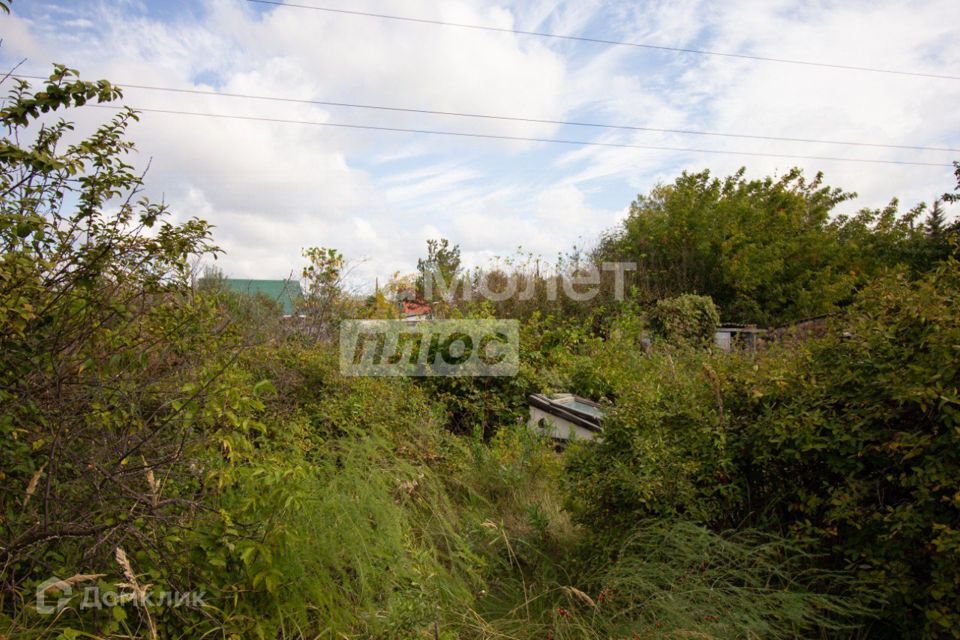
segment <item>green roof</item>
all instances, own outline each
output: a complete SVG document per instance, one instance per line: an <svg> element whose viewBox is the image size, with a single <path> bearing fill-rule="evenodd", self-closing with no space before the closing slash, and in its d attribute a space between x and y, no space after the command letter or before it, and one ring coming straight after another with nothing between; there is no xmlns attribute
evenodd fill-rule
<svg viewBox="0 0 960 640"><path fill-rule="evenodd" d="M261 294L280 303L284 315L293 315L297 302L302 295L300 283L294 280L272 280L238 279L227 278L222 281L226 288L240 294L253 296Z"/></svg>

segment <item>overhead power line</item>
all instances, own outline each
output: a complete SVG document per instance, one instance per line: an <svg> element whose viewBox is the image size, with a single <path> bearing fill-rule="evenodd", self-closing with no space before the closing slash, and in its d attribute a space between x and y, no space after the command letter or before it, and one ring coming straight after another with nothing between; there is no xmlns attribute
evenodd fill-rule
<svg viewBox="0 0 960 640"><path fill-rule="evenodd" d="M323 12L376 18L414 23L523 35L607 45L625 46L655 50L758 61L855 71L953 80L960 80L960 76L831 63L773 57L651 44L645 43L594 38L524 30L413 17L284 2L277 0L246 0L250 3L319 11Z"/></svg>
<svg viewBox="0 0 960 640"><path fill-rule="evenodd" d="M627 125L545 119L517 116L511 116L435 110L430 109L354 103L227 92L200 89L168 87L117 82L121 88L188 94L325 106L444 116L565 126L692 135L745 139L807 143L843 145L880 148L941 152L960 153L958 148L890 144L814 138L803 138L707 131L687 129L676 129L634 125ZM28 79L47 80L43 76L23 75L16 75L12 77Z"/></svg>
<svg viewBox="0 0 960 640"><path fill-rule="evenodd" d="M336 128L470 138L547 143L577 146L618 148L646 150L758 157L831 161L876 164L939 167L953 168L953 164L925 162L804 155L693 148L575 140L530 137L425 129L406 128L331 122L325 122L241 115L195 112L180 110L130 107L138 112L165 114L274 123L291 124ZM88 104L87 107L120 110L127 108L120 106Z"/></svg>

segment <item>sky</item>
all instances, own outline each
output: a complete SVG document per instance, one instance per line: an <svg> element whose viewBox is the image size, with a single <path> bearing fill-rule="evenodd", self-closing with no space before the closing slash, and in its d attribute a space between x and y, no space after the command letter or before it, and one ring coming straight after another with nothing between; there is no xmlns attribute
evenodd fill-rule
<svg viewBox="0 0 960 640"><path fill-rule="evenodd" d="M231 0L14 0L12 16L0 17L0 63L6 70L25 58L19 73L46 74L55 61L79 70L82 78L133 84L536 119L960 149L960 81L775 63L458 28ZM428 238L444 237L460 246L466 267L523 252L551 258L574 247L587 247L624 217L634 197L687 171L708 170L722 177L745 165L749 177L782 174L794 166L824 174L827 184L860 194L837 213L883 206L896 196L904 210L955 186L950 167L890 165L443 136L144 112L130 132L139 149L134 164L149 169L147 194L170 204L175 220L197 216L214 224L215 241L225 252L216 263L231 277L276 279L299 273L304 246L335 247L353 264L353 279L366 283L413 271ZM956 76L960 73L960 2L780 0L517 1L451 0L295 0L299 4L601 39ZM123 101L133 107L374 126L694 149L950 163L958 153L703 136L432 115L126 88ZM111 113L85 108L75 115L79 131L90 131Z"/></svg>

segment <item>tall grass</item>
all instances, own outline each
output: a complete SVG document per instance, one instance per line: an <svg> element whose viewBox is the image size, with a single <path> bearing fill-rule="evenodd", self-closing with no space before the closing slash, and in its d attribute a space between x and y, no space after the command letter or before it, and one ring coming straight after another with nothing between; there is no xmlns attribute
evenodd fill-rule
<svg viewBox="0 0 960 640"><path fill-rule="evenodd" d="M844 621L863 611L848 599L834 595L849 587L840 577L804 571L809 559L781 540L745 532L722 535L683 521L652 521L612 542L595 538L564 511L566 484L562 455L519 425L501 429L491 443L446 434L428 399L412 385L399 381L326 379L320 403L305 392L295 400L296 410L277 409L275 425L266 427L249 460L231 465L228 483L217 505L221 515L194 538L185 535L183 563L201 567L208 592L203 611L180 619L185 612L155 611L159 638L291 638L479 640L605 640L613 638L803 638L844 632ZM133 636L126 624L109 627L109 611L100 619L84 618L80 627L93 638ZM57 637L63 626L38 621L17 628L20 637ZM295 383L312 389L310 378ZM210 579L210 566L223 568ZM290 394L281 386L280 402Z"/></svg>
<svg viewBox="0 0 960 640"><path fill-rule="evenodd" d="M613 540L596 538L584 528L573 524L561 506L565 489L560 459L548 443L541 442L521 429L503 429L490 446L474 447L470 468L459 477L470 485L475 499L487 498L491 517L483 523L486 535L480 546L490 558L486 589L473 605L447 618L458 637L482 640L540 638L590 640L614 638L771 638L844 637L869 610L855 594L857 584L844 575L811 570L812 558L784 539L749 531L718 533L684 520L651 520Z"/></svg>
<svg viewBox="0 0 960 640"><path fill-rule="evenodd" d="M613 638L701 638L706 639L844 637L855 630L854 621L870 611L854 597L830 593L851 593L854 585L842 575L808 571L809 558L785 541L749 532L718 534L692 523L680 521L657 521L644 526L630 536L612 562L596 564L585 574L564 576L563 567L538 567L525 576L523 566L501 581L495 593L461 620L463 636L480 639L507 638L540 638L590 640ZM543 558L544 562L564 562L564 558Z"/></svg>

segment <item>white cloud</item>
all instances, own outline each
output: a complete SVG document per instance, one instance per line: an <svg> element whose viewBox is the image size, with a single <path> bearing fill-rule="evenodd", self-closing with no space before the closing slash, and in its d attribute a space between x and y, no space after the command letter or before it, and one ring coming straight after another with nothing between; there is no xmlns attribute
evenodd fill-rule
<svg viewBox="0 0 960 640"><path fill-rule="evenodd" d="M208 0L173 20L150 17L137 3L39 6L4 19L3 59L15 62L26 55L33 70L61 60L91 76L144 84L451 111L799 137L960 146L953 108L960 98L960 82L676 54L275 7L265 11L235 0ZM858 204L876 206L899 194L906 204L935 196L953 185L950 169L797 161L599 147L574 148L541 144L339 129L145 113L133 130L144 163L151 157L150 194L167 198L180 218L198 214L216 225L216 240L228 251L221 264L233 276L281 277L300 270L302 246L335 246L359 264L354 277L367 279L413 269L428 237L444 236L460 244L470 266L521 247L550 257L574 244L584 245L616 221L635 194L686 169L731 172L744 163L755 176L799 165L811 172L825 168L828 182L861 193ZM355 8L440 20L793 58L947 73L960 67L960 43L951 31L960 19L960 5L951 0L906 6L896 1L819 2L734 0L718 7L701 0L631 2L412 0L399 5L368 0ZM857 157L952 160L949 154L576 128L488 119L467 119L127 89L126 102L138 106L323 122L340 122L535 137L560 137L636 144ZM89 109L78 117L84 125L104 118L104 112Z"/></svg>
<svg viewBox="0 0 960 640"><path fill-rule="evenodd" d="M463 188L465 184L482 177L480 172L470 169L461 169L453 167L439 167L433 166L424 171L418 171L406 176L393 176L388 180L394 184L386 189L384 194L388 202L399 204L424 198L428 196L438 197Z"/></svg>
<svg viewBox="0 0 960 640"><path fill-rule="evenodd" d="M612 119L631 124L774 136L960 147L960 133L954 125L953 107L960 98L960 83L954 81L686 55L682 74L673 66L629 78L621 86L616 98L602 100ZM820 3L809 5L789 0L761 4L744 0L724 4L720 12L703 3L686 2L675 9L649 3L643 19L655 21L639 28L631 39L649 41L649 36L673 30L678 35L671 45L747 53L755 55L886 68L950 73L960 65L960 42L947 36L960 18L960 4L944 1L907 6L897 2ZM879 206L898 195L907 204L930 199L952 186L952 169L847 163L819 160L760 158L622 149L586 148L564 154L558 159L559 167L577 167L578 172L567 178L578 184L609 176L632 174L635 184L648 186L657 180L669 180L681 169L711 168L716 173L729 173L744 164L754 176L801 166L811 173L823 169L829 183L860 193L856 206ZM640 133L608 135L605 140L678 147L856 158L879 158L948 163L958 154L913 152L878 148ZM592 64L608 66L608 74L590 74L584 83L629 67L631 58L610 50ZM703 41L690 42L697 30L684 31L676 25L687 23L702 25ZM623 99L633 93L645 97L647 103Z"/></svg>

